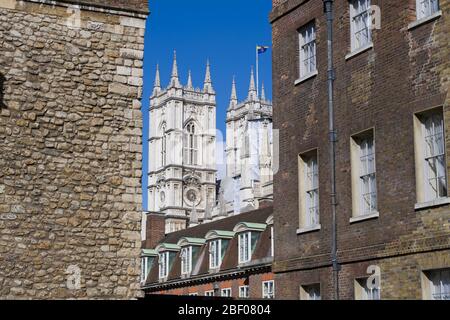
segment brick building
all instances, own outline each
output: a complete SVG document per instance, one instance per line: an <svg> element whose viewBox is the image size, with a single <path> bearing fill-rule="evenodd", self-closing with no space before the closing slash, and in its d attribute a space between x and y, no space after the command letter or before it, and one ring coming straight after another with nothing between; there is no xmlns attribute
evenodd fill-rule
<svg viewBox="0 0 450 320"><path fill-rule="evenodd" d="M145 24L148 13L147 0L92 0L74 1L0 0L0 298L15 299L77 298L82 299L131 299L142 295L139 284L140 266L141 192L142 140L141 91Z"/></svg>
<svg viewBox="0 0 450 320"><path fill-rule="evenodd" d="M333 42L334 84L334 122L337 135L335 158L336 165L338 294L338 299L448 299L450 295L450 200L447 188L450 162L446 150L450 147L449 110L450 61L449 57L450 1L415 1L352 0L348 1L334 1ZM273 269L276 283L276 296L287 299L330 299L335 297L336 287L333 282L332 255L333 228L330 179L331 173L327 84L327 26L323 0L274 0L270 17L273 29L274 128L280 130L280 169L274 180L274 210L275 252Z"/></svg>
<svg viewBox="0 0 450 320"><path fill-rule="evenodd" d="M142 287L146 295L158 294L179 295L191 295L258 299L263 298L273 298L273 294L275 285L271 268L273 253L272 241L273 237L272 216L273 209L262 203L261 208L256 210L232 216L168 234L164 236L164 228L160 229L148 226L148 235L153 238L152 245L147 241L142 252ZM164 225L163 218L160 225Z"/></svg>

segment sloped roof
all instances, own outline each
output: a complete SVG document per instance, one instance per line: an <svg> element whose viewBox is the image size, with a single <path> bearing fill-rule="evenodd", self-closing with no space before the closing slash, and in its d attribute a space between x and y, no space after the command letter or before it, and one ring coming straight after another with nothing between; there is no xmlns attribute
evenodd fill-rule
<svg viewBox="0 0 450 320"><path fill-rule="evenodd" d="M241 222L254 223L260 223L264 224L267 219L273 212L273 207L266 207L255 210L247 212L206 223L190 228L167 234L166 237L161 240L161 243L171 243L176 244L180 238L185 237L204 238L208 232L212 230L233 231L233 229L237 224Z"/></svg>
<svg viewBox="0 0 450 320"><path fill-rule="evenodd" d="M261 231L258 241L252 255L252 258L248 265L255 266L259 264L264 265L270 258L271 235L270 228L265 228L267 219L273 212L273 207L267 207L240 214L172 233L168 234L157 247L164 245L167 249L167 246L175 245L182 239L193 239L197 242L204 239L208 232L218 230L227 235L234 235L229 240L219 272L226 272L234 269L238 269L238 239L232 231L236 225L244 222L255 229L260 229ZM205 241L193 258L191 277L208 277L210 273L209 266L209 261L208 246ZM186 280L181 277L181 259L180 252L177 252L171 267L167 280L171 282L181 280ZM146 282L146 286L158 285L158 261L154 261Z"/></svg>

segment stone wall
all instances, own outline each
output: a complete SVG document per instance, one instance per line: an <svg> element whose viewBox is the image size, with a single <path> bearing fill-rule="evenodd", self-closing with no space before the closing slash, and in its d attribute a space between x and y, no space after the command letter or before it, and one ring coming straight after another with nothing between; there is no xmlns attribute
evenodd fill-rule
<svg viewBox="0 0 450 320"><path fill-rule="evenodd" d="M140 98L142 85L145 13L136 13L135 8L122 7L120 12L96 7L95 2L88 7L81 6L81 11L75 12L60 2L55 6L24 1L0 0L0 168L0 298L132 298L142 295L139 286L140 265L142 122Z"/></svg>

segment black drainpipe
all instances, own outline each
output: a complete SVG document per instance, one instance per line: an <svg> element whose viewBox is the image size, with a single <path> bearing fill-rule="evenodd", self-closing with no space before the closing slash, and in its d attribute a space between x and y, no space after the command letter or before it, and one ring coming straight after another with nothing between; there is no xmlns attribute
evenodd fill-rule
<svg viewBox="0 0 450 320"><path fill-rule="evenodd" d="M327 23L327 59L328 63L327 72L328 94L329 133L330 151L331 185L331 198L332 220L332 242L331 253L333 273L333 286L334 290L333 295L333 300L339 300L339 281L338 279L340 267L337 258L337 230L336 209L337 205L336 194L336 174L335 153L337 137L337 134L334 127L334 114L333 91L333 84L335 77L333 63L333 0L323 0Z"/></svg>

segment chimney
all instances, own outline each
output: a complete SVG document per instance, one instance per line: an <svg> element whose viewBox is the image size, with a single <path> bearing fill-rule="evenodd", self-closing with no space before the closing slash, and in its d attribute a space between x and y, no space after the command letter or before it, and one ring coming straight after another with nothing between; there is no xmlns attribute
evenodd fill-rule
<svg viewBox="0 0 450 320"><path fill-rule="evenodd" d="M146 222L146 236L144 248L149 249L154 249L160 242L165 236L165 219L164 215L156 214L147 214L146 217L147 221Z"/></svg>

